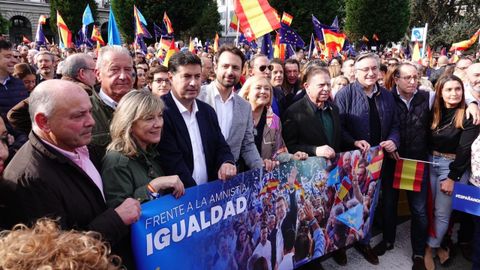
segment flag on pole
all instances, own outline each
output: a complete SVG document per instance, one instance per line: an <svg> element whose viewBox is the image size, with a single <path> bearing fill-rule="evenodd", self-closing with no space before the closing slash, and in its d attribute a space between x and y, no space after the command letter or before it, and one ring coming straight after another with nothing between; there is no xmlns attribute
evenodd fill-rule
<svg viewBox="0 0 480 270"><path fill-rule="evenodd" d="M268 33L264 35L262 40L261 53L265 55L269 60L273 59L274 52L273 51L272 41L271 38L270 33Z"/></svg>
<svg viewBox="0 0 480 270"><path fill-rule="evenodd" d="M283 12L282 16L281 23L283 23L289 26L291 25L293 18L293 16L285 12Z"/></svg>
<svg viewBox="0 0 480 270"><path fill-rule="evenodd" d="M188 50L193 53L195 53L195 47L194 40L192 40L191 36L190 38Z"/></svg>
<svg viewBox="0 0 480 270"><path fill-rule="evenodd" d="M46 19L45 15L42 15L39 17L38 24L35 39L35 43L36 41L37 45L43 45L46 43L46 39L44 34L43 31L43 27L42 25L46 24Z"/></svg>
<svg viewBox="0 0 480 270"><path fill-rule="evenodd" d="M71 32L68 28L60 14L58 10L57 11L57 25L59 33L59 35L64 46L68 48L69 48L73 47L72 40L72 36Z"/></svg>
<svg viewBox="0 0 480 270"><path fill-rule="evenodd" d="M238 18L235 13L233 13L229 26L231 28L235 31L237 31L238 27ZM238 30L241 32L241 29Z"/></svg>
<svg viewBox="0 0 480 270"><path fill-rule="evenodd" d="M213 48L214 53L216 53L218 51L219 45L219 38L218 33L216 33L214 41Z"/></svg>
<svg viewBox="0 0 480 270"><path fill-rule="evenodd" d="M143 37L148 38L152 38L151 34L148 31L145 27L144 25L147 25L145 19L141 13L135 5L134 6L134 10L135 30L135 35L137 36L141 36L143 40ZM144 22L145 20L145 24Z"/></svg>
<svg viewBox="0 0 480 270"><path fill-rule="evenodd" d="M120 35L116 22L115 17L113 12L112 7L110 7L108 25L108 45L121 45L121 40Z"/></svg>
<svg viewBox="0 0 480 270"><path fill-rule="evenodd" d="M97 26L95 24L93 27L91 38L91 40L96 41L103 46L105 45L105 43Z"/></svg>
<svg viewBox="0 0 480 270"><path fill-rule="evenodd" d="M393 187L397 189L401 189L413 191L418 192L421 190L421 184L423 179L425 168L425 163L420 161L411 160L405 159L400 159L396 161L395 173L394 174Z"/></svg>
<svg viewBox="0 0 480 270"><path fill-rule="evenodd" d="M323 30L325 45L329 50L329 51L336 52L340 52L343 47L346 37L347 36L343 33L337 33L331 30L325 29L323 29Z"/></svg>
<svg viewBox="0 0 480 270"><path fill-rule="evenodd" d="M372 37L373 40L378 42L379 40L379 38L377 34L375 32Z"/></svg>
<svg viewBox="0 0 480 270"><path fill-rule="evenodd" d="M280 21L276 12L269 4L267 0L238 0L234 2L235 12L238 18L240 25L241 29L248 41L253 41L253 40L262 36L265 34L280 28Z"/></svg>
<svg viewBox="0 0 480 270"><path fill-rule="evenodd" d="M27 38L27 37L23 35L22 40L22 41L24 44L28 44L32 42Z"/></svg>
<svg viewBox="0 0 480 270"><path fill-rule="evenodd" d="M312 57L315 50L315 42L313 33L312 32L310 41L309 45L308 54L308 59L312 59L310 58Z"/></svg>
<svg viewBox="0 0 480 270"><path fill-rule="evenodd" d="M459 51L463 51L466 50L472 46L477 40L480 34L480 30L479 28L470 39L462 41L455 43L453 43L450 49L450 51L455 51L455 50Z"/></svg>
<svg viewBox="0 0 480 270"><path fill-rule="evenodd" d="M320 42L323 42L324 40L322 29L325 29L330 30L336 32L339 30L334 27L320 23L320 22L313 14L312 16L312 20L314 32L317 38Z"/></svg>
<svg viewBox="0 0 480 270"><path fill-rule="evenodd" d="M282 60L283 62L285 59L286 44L281 44L280 41L280 34L277 34L276 37L274 47L274 58L278 58Z"/></svg>
<svg viewBox="0 0 480 270"><path fill-rule="evenodd" d="M299 35L289 26L283 23L281 23L281 27L279 31L280 35L280 42L286 44L302 48L305 46L305 43Z"/></svg>
<svg viewBox="0 0 480 270"><path fill-rule="evenodd" d="M420 51L419 42L415 42L415 44L413 50L412 57L412 61L416 62L420 62L421 60L421 55Z"/></svg>
<svg viewBox="0 0 480 270"><path fill-rule="evenodd" d="M145 55L147 52L147 47L143 39L143 36L141 35L136 35L135 38L134 42L134 46L135 48L141 50Z"/></svg>
<svg viewBox="0 0 480 270"><path fill-rule="evenodd" d="M90 7L88 3L84 11L82 18L82 24L84 25L88 25L94 22L94 19Z"/></svg>
<svg viewBox="0 0 480 270"><path fill-rule="evenodd" d="M175 44L174 40L172 38L170 45L170 47L166 53L165 58L162 64L163 66L168 67L168 64L169 60L173 54L175 54L177 50Z"/></svg>
<svg viewBox="0 0 480 270"><path fill-rule="evenodd" d="M173 34L174 32L174 28L173 30L172 24L166 12L164 12L164 14L163 21L167 30L168 35L169 34Z"/></svg>
<svg viewBox="0 0 480 270"><path fill-rule="evenodd" d="M331 27L338 31L340 30L339 25L338 16L336 16L333 21L331 25Z"/></svg>

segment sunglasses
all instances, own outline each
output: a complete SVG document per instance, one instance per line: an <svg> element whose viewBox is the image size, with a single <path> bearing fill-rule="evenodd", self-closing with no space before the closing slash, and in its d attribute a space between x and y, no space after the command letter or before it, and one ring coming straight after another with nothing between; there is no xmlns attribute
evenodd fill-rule
<svg viewBox="0 0 480 270"><path fill-rule="evenodd" d="M265 65L263 65L259 67L259 70L262 72L264 72L268 67L269 71L272 71L274 67L272 66L274 65L267 65L269 66Z"/></svg>

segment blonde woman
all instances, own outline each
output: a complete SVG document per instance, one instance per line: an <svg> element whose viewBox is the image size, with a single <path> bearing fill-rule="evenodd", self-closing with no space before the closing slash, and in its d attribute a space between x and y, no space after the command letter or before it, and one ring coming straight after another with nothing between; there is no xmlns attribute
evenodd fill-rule
<svg viewBox="0 0 480 270"><path fill-rule="evenodd" d="M158 197L171 191L176 198L184 194L184 186L180 179L177 175L165 176L158 160L159 155L154 146L160 141L163 124L163 113L164 105L162 100L148 91L133 90L124 96L117 107L109 130L113 141L108 145L106 155L103 162L102 173L106 203L111 207L116 207L125 199L131 197L143 201Z"/></svg>
<svg viewBox="0 0 480 270"><path fill-rule="evenodd" d="M275 115L270 107L272 102L273 94L273 89L269 81L264 76L251 76L245 83L239 93L240 97L241 96L249 102L252 108L254 125L254 135L255 143L262 159L269 159L276 160L280 162L286 162L292 159L299 160L304 160L309 157L306 153L298 151L294 154L289 154L282 137L282 129L280 119L277 115Z"/></svg>

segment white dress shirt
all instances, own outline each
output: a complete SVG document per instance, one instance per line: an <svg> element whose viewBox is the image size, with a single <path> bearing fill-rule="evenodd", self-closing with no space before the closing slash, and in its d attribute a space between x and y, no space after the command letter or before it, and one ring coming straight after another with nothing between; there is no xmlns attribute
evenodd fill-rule
<svg viewBox="0 0 480 270"><path fill-rule="evenodd" d="M101 89L100 88L99 95L100 99L107 105L115 110L118 103L115 101L110 97Z"/></svg>
<svg viewBox="0 0 480 270"><path fill-rule="evenodd" d="M196 99L193 103L192 108L192 112L189 112L189 110L179 102L172 92L172 97L183 118L187 128L192 146L194 167L192 174L192 177L198 185L206 183L208 181L208 177L206 163L202 141L201 135L199 127L196 116L198 109Z"/></svg>
<svg viewBox="0 0 480 270"><path fill-rule="evenodd" d="M214 87L215 90L214 95L215 105L215 109L220 127L225 140L227 140L229 135L230 130L232 125L233 111L234 95L233 90L227 100L223 101L221 96L217 88L218 87Z"/></svg>

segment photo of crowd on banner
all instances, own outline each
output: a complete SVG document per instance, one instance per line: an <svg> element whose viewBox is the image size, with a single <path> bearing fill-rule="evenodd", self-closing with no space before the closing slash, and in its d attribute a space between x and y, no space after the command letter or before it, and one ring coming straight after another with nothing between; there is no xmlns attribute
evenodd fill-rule
<svg viewBox="0 0 480 270"><path fill-rule="evenodd" d="M370 229L379 189L379 179L383 158L383 152L380 147L374 147L363 155L359 150L341 153L334 159L329 161L319 158L312 158L301 162L295 161L282 164L275 170L269 173L263 173L258 170L247 172L244 178L248 179L246 193L248 204L247 211L232 219L210 229L202 238L213 237L215 245L205 244L206 250L198 262L205 269L277 269L292 269L297 268L314 259L360 240Z"/></svg>

